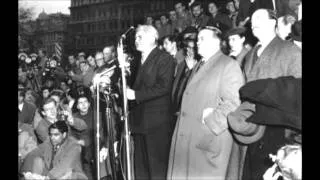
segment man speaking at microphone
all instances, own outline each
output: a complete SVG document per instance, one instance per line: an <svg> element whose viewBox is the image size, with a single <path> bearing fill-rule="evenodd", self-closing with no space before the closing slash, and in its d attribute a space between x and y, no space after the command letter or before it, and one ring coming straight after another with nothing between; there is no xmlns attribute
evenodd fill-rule
<svg viewBox="0 0 320 180"><path fill-rule="evenodd" d="M153 26L147 25L142 25L136 28L135 43L136 49L141 52L141 63L134 83L132 89L128 88L127 91L127 96L128 100L134 100L136 105L130 111L129 118L130 126L134 142L134 168L135 179L145 179L149 180L158 179L165 179L166 175L171 139L173 128L172 118L170 110L171 106L170 102L170 93L172 88L172 84L174 76L174 59L167 53L157 48L157 41L159 36L157 31Z"/></svg>

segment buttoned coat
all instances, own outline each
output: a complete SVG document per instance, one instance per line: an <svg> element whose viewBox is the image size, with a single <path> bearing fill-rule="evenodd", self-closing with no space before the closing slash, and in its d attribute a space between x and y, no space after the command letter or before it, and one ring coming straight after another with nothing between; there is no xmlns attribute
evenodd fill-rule
<svg viewBox="0 0 320 180"><path fill-rule="evenodd" d="M45 166L48 171L45 175L50 177L48 178L52 179L58 179L71 172L75 173L73 176L74 178L75 174L76 174L81 177L83 177L79 179L87 179L82 170L81 160L80 155L81 151L81 147L77 142L77 140L70 136L68 136L64 142L58 150L53 160L52 159L52 150L53 146L48 138L44 143L40 144L37 148L30 153L31 156L36 157L40 157L43 159ZM52 160L53 168L49 169Z"/></svg>
<svg viewBox="0 0 320 180"><path fill-rule="evenodd" d="M174 60L172 56L165 52L155 47L150 53L145 62L141 65L136 78L133 88L135 91L135 96L137 105L130 111L131 115L130 122L131 122L130 127L131 126L133 132L141 133L145 133L159 126L170 122L172 114L170 109L171 105L171 99L170 95L172 88L173 79L174 71Z"/></svg>
<svg viewBox="0 0 320 180"><path fill-rule="evenodd" d="M275 151L285 143L285 137L284 129L270 126L259 125L255 129L256 124L246 122L247 116L242 118L238 110L234 113L230 113L228 120L231 120L236 123L229 123L232 130L236 132L234 134L237 140L245 144L249 144L248 148L252 152L243 154L246 155L246 162L239 163L245 166L244 169L243 179L257 179L261 178L266 169L269 168L269 164L264 163L264 159L272 152ZM300 79L302 73L301 62L301 49L291 42L283 40L276 36L267 46L262 52L257 61L253 64L254 58L254 54L259 45L252 48L245 58L244 63L244 72L247 83L259 79L276 78L284 76L293 76ZM243 151L247 151L247 146L243 146ZM238 109L241 109L245 103L242 103ZM253 113L256 108L253 107ZM243 156L242 160L244 160Z"/></svg>
<svg viewBox="0 0 320 180"><path fill-rule="evenodd" d="M229 131L226 117L229 112L235 110L240 103L238 90L243 85L244 81L240 67L238 63L218 50L196 73L194 73L199 63L194 67L194 71L190 78L183 95L181 109L172 139L167 177L168 180L179 179L192 179L196 180L203 179L226 179L232 148L234 141ZM203 111L207 108L213 108L213 112L204 119L205 123L202 122Z"/></svg>

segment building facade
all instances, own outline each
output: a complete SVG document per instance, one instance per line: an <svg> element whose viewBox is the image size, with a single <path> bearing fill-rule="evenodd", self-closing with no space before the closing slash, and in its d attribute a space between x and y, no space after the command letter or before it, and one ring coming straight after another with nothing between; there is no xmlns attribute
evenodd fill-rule
<svg viewBox="0 0 320 180"><path fill-rule="evenodd" d="M173 9L174 0L161 0L163 1L155 0L71 0L70 13L71 17L68 29L70 36L68 45L69 52L75 54L81 51L83 51L89 54L93 54L98 50L100 50L107 45L115 45L118 41L121 34L122 34L131 26L135 27L139 24L143 24L145 16L149 15L154 16L158 16L162 14L167 13L169 9Z"/></svg>
<svg viewBox="0 0 320 180"><path fill-rule="evenodd" d="M56 46L58 43L62 50L62 52L64 51L67 44L68 34L67 28L69 21L70 16L62 13L46 14L45 12L41 12L36 20L35 40L37 42L35 43L37 48L41 48L46 50L48 55L52 55L56 54Z"/></svg>

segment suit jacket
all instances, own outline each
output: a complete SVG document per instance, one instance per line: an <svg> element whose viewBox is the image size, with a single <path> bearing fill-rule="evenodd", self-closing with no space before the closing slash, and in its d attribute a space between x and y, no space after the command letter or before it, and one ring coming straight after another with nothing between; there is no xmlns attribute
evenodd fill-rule
<svg viewBox="0 0 320 180"><path fill-rule="evenodd" d="M238 164L232 167L229 163L231 155L234 142L230 132L229 131L226 117L228 113L236 109L240 102L238 90L243 85L244 81L240 67L238 63L220 51L213 55L195 74L198 64L195 66L183 95L180 113L172 139L171 146L167 178L168 180L173 179L227 179L229 170L227 169L233 169L232 173L237 174L233 171L238 171ZM205 123L202 122L203 111L207 108L211 108L214 110L204 119ZM235 157L239 156L237 153Z"/></svg>
<svg viewBox="0 0 320 180"><path fill-rule="evenodd" d="M63 143L56 153L56 154L52 160L52 155L53 147L49 139L48 139L37 147L34 151L31 152L32 156L36 157L40 157L44 160L45 166L48 170L47 177L48 175L50 179L57 179L63 176L69 172L72 171L73 173L82 174L83 178L81 179L86 179L86 177L83 172L82 168L80 155L81 153L81 147L73 137L67 136L66 140ZM53 168L49 169L51 161L53 161Z"/></svg>
<svg viewBox="0 0 320 180"><path fill-rule="evenodd" d="M35 105L28 102L24 101L24 104L21 112L18 113L18 118L20 122L30 124L30 126L33 122L34 114L35 116L36 107Z"/></svg>
<svg viewBox="0 0 320 180"><path fill-rule="evenodd" d="M170 121L171 117L171 113L170 109L171 105L170 92L171 94L173 80L174 70L174 60L172 56L165 52L155 47L150 53L145 62L141 65L136 78L133 88L135 90L136 106L131 110L130 115L130 121L133 132L145 132Z"/></svg>
<svg viewBox="0 0 320 180"><path fill-rule="evenodd" d="M236 132L232 134L241 142L246 144L250 144L248 147L248 151L244 165L244 170L243 179L261 179L263 174L270 164L265 164L263 160L267 157L268 153L275 151L285 143L285 135L284 128L271 126L258 125L253 123L247 122L248 116L241 113L241 109L245 109L246 103L242 103L238 109L234 113L230 113L228 119L230 127ZM301 50L291 42L285 41L276 36L266 47L258 58L256 62L254 62L255 58L255 53L258 47L257 45L251 49L251 51L246 56L244 64L244 72L247 83L258 79L277 78L283 76L293 76L297 78L301 77ZM250 111L255 112L255 107L249 107Z"/></svg>
<svg viewBox="0 0 320 180"><path fill-rule="evenodd" d="M190 76L192 70L187 70L189 71L185 72L186 68L188 68L185 61L184 61L177 65L177 71L176 75L174 79L172 91L171 96L171 101L172 99L174 113L180 110L180 106L182 98L183 93ZM185 87L182 87L183 86Z"/></svg>

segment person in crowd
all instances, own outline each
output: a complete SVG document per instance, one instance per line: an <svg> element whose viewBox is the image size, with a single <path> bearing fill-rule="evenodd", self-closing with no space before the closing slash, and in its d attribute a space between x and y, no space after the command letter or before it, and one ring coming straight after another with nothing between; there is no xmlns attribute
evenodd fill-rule
<svg viewBox="0 0 320 180"><path fill-rule="evenodd" d="M39 58L38 62L39 62L38 66L40 67L40 71L43 71L45 67L45 65L48 59L46 50L42 49L39 49L38 52L38 60Z"/></svg>
<svg viewBox="0 0 320 180"><path fill-rule="evenodd" d="M43 86L41 90L41 96L42 100L43 100L49 97L50 93L52 90L52 89L46 86Z"/></svg>
<svg viewBox="0 0 320 180"><path fill-rule="evenodd" d="M178 68L179 64L183 62L184 60L183 50L178 48L180 46L178 40L179 37L175 35L164 36L164 43L163 41L164 50L168 52L170 55L174 57L175 67L175 71L174 76L176 76L177 70L177 66Z"/></svg>
<svg viewBox="0 0 320 180"><path fill-rule="evenodd" d="M67 82L64 80L65 81L61 81L60 84L59 88L65 93L66 93L70 91L70 88Z"/></svg>
<svg viewBox="0 0 320 180"><path fill-rule="evenodd" d="M88 179L83 172L81 165L81 160L80 155L81 151L81 147L73 137L69 135L68 124L64 121L57 121L50 125L47 130L50 138L49 138L32 151L29 155L33 157L33 161L32 165L31 170L23 173L26 180L43 179Z"/></svg>
<svg viewBox="0 0 320 180"><path fill-rule="evenodd" d="M171 28L171 33L169 34L178 34L179 31L177 27L177 14L175 10L171 10L170 12L169 10L169 16Z"/></svg>
<svg viewBox="0 0 320 180"><path fill-rule="evenodd" d="M244 61L244 71L245 79L247 83L258 79L275 78L283 76L292 76L297 78L301 77L301 50L291 42L285 41L277 36L275 30L277 18L272 10L264 9L258 9L253 13L251 22L253 34L257 37L259 41L248 53ZM232 130L233 134L239 142L248 145L243 147L242 147L246 153L244 153L245 157L241 158L243 169L242 179L262 179L263 174L269 166L264 161L269 152L276 151L276 149L283 144L290 138L291 130L280 127L260 125L246 121L247 118L250 117L255 110L255 105L248 102L243 102L234 112L229 114L228 118L229 126ZM250 114L242 115L249 110Z"/></svg>
<svg viewBox="0 0 320 180"><path fill-rule="evenodd" d="M198 29L205 27L207 25L209 18L210 17L205 14L202 4L199 2L194 2L191 6L192 17L192 21L191 26L192 26Z"/></svg>
<svg viewBox="0 0 320 180"><path fill-rule="evenodd" d="M279 37L284 40L290 40L290 35L292 27L292 26L295 22L296 21L294 17L290 15L286 15L278 18L277 21L276 32Z"/></svg>
<svg viewBox="0 0 320 180"><path fill-rule="evenodd" d="M82 73L79 75L75 74L71 71L69 74L73 81L76 81L79 85L83 85L87 87L90 87L92 79L93 79L94 71L89 65L87 61L86 62L85 60L80 62L80 69Z"/></svg>
<svg viewBox="0 0 320 180"><path fill-rule="evenodd" d="M214 1L210 1L208 4L208 11L210 15L210 18L207 24L209 26L213 26L218 28L221 29L222 33L226 32L227 31L232 28L232 22L228 16L228 15L225 14L221 12L220 11L218 7L216 2Z"/></svg>
<svg viewBox="0 0 320 180"><path fill-rule="evenodd" d="M199 31L197 43L198 51L202 58L194 67L187 84L182 97L180 112L174 133L172 139L167 179L227 179L230 175L227 173L234 172L239 168L236 164L233 165L229 164L232 156L238 157L238 154L233 154L232 147L235 142L228 128L227 117L228 113L236 109L240 103L239 95L238 91L243 84L244 80L239 64L231 58L223 54L220 49L221 37L221 31L214 27L207 27Z"/></svg>
<svg viewBox="0 0 320 180"><path fill-rule="evenodd" d="M91 54L89 57L88 55L87 61L90 67L94 70L95 70L96 66L95 60L93 56L92 58Z"/></svg>
<svg viewBox="0 0 320 180"><path fill-rule="evenodd" d="M174 121L176 121L178 116L179 116L181 104L182 96L194 66L200 59L200 55L198 54L197 49L196 41L197 40L188 38L184 40L183 45L183 49L184 57L185 57L184 61L177 66L177 73L174 79L172 91L171 95L173 110L175 118Z"/></svg>
<svg viewBox="0 0 320 180"><path fill-rule="evenodd" d="M159 38L160 36L161 38L165 36L170 35L172 31L172 27L170 23L169 24L169 20L166 14L162 15L161 14L160 18L162 29L161 27L163 34L161 37L159 34Z"/></svg>
<svg viewBox="0 0 320 180"><path fill-rule="evenodd" d="M245 46L246 36L245 38L246 33L246 29L242 27L237 27L239 28L234 28L230 30L226 33L226 37L228 38L228 44L230 48L229 52L229 56L236 60L239 64L242 70L243 70L243 61L246 55L249 51L251 49L249 49Z"/></svg>
<svg viewBox="0 0 320 180"><path fill-rule="evenodd" d="M130 110L130 124L134 141L134 153L135 179L165 179L167 170L170 144L173 126L172 119L170 97L172 86L174 71L174 62L173 57L157 48L158 32L153 26L147 25L142 25L137 27L135 38L136 49L141 52L141 65L133 87L127 89L127 98L136 102L136 106ZM118 48L118 57L123 58L123 55L122 48ZM124 63L124 58L120 61Z"/></svg>
<svg viewBox="0 0 320 180"><path fill-rule="evenodd" d="M295 44L301 49L302 48L302 44L301 40L302 32L301 26L302 20L298 20L300 21L297 21L293 24L291 32L291 36L294 43Z"/></svg>
<svg viewBox="0 0 320 180"><path fill-rule="evenodd" d="M25 100L25 93L26 93L24 89L19 89L18 92L18 120L23 123L25 123L31 125L33 122L34 114L35 116L36 107L35 105Z"/></svg>
<svg viewBox="0 0 320 180"><path fill-rule="evenodd" d="M25 93L25 99L24 97L25 102L28 102L34 105L35 106L37 106L39 102L39 97L37 93L31 88L26 88Z"/></svg>
<svg viewBox="0 0 320 180"><path fill-rule="evenodd" d="M187 26L189 27L186 27L184 31L179 34L182 36L182 41L185 39L189 38L194 39L198 38L197 37L198 31L195 27L191 26Z"/></svg>
<svg viewBox="0 0 320 180"><path fill-rule="evenodd" d="M286 145L280 148L275 155L270 154L269 156L275 164L267 170L263 176L263 180L277 180L280 176L285 180L302 180L302 149L301 145L295 144L291 144L293 145Z"/></svg>
<svg viewBox="0 0 320 180"><path fill-rule="evenodd" d="M34 133L34 130L30 124L27 124L20 121L18 121L18 143L19 169L19 173L27 155L33 150L37 147L37 141L36 137Z"/></svg>
<svg viewBox="0 0 320 180"><path fill-rule="evenodd" d="M80 68L78 68L76 64L76 60L74 56L75 55L69 55L68 58L68 63L65 68L66 73L67 72L71 71L75 73L76 74L80 74L81 72Z"/></svg>
<svg viewBox="0 0 320 180"><path fill-rule="evenodd" d="M71 127L71 132L70 132L78 141L78 142L82 147L82 161L84 171L89 180L93 179L93 173L94 171L93 166L94 152L95 148L94 143L93 144L95 135L93 130L95 126L93 118L94 116L88 97L84 95L80 95L77 99L76 106L78 110L73 116L80 119L84 120L84 121L87 125L87 129L84 131L79 131Z"/></svg>
<svg viewBox="0 0 320 180"><path fill-rule="evenodd" d="M153 25L154 21L153 17L149 16L148 15L145 19L145 24L148 25Z"/></svg>
<svg viewBox="0 0 320 180"><path fill-rule="evenodd" d="M161 39L164 35L164 31L163 33L161 21L160 19L155 19L154 27L157 29L159 35L159 39Z"/></svg>
<svg viewBox="0 0 320 180"><path fill-rule="evenodd" d="M95 70L95 73L101 72L101 69L102 71L104 64L105 66L104 56L103 52L97 52L95 56L95 59L97 67Z"/></svg>
<svg viewBox="0 0 320 180"><path fill-rule="evenodd" d="M37 136L40 142L44 142L48 137L48 128L49 126L57 121L62 120L62 118L58 116L58 110L57 103L53 98L49 98L44 101L40 107L40 111L43 118L40 121L37 126L35 130ZM62 112L61 111L59 113L63 114L65 116L66 116L65 120L68 125L72 126L80 131L85 130L87 127L86 123L82 120L78 118L73 117L70 109L68 109Z"/></svg>
<svg viewBox="0 0 320 180"><path fill-rule="evenodd" d="M107 46L103 49L104 61L108 68L112 67L116 62L116 56L115 47L112 45L108 45L110 46Z"/></svg>
<svg viewBox="0 0 320 180"><path fill-rule="evenodd" d="M238 27L237 26L237 22L236 22L238 14L238 12L236 8L234 0L228 0L226 4L226 9L228 12L228 16L232 22L232 28Z"/></svg>
<svg viewBox="0 0 320 180"><path fill-rule="evenodd" d="M174 5L177 16L177 27L176 27L179 33L180 33L187 27L191 25L192 15L186 8L186 5L181 1L179 1Z"/></svg>

